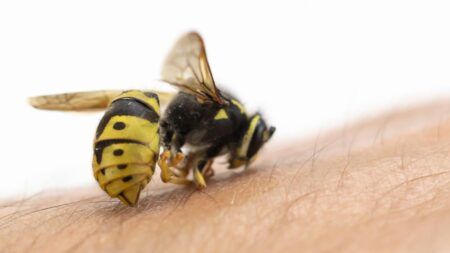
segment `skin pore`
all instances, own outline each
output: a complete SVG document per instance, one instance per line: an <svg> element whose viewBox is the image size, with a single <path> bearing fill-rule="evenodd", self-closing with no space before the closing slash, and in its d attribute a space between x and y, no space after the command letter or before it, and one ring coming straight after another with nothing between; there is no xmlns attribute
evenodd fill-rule
<svg viewBox="0 0 450 253"><path fill-rule="evenodd" d="M450 252L450 102L436 102L391 112L328 132L320 133L309 139L300 139L277 146L268 144L255 163L245 171L228 171L219 163L215 163L216 175L208 181L208 186L203 192L191 187L182 187L159 183L159 175L155 175L143 194L138 208L126 207L108 197L96 187L47 192L21 200L0 202L0 252L233 252Z"/></svg>

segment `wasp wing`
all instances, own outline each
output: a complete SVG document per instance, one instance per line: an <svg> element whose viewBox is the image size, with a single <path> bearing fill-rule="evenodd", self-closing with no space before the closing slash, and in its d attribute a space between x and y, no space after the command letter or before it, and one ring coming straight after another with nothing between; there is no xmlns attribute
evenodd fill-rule
<svg viewBox="0 0 450 253"><path fill-rule="evenodd" d="M64 93L51 95L39 96L29 98L29 103L34 107L38 109L65 111L76 111L80 112L91 111L98 111L106 109L115 98L124 92L123 90L101 90L99 91L90 91L82 92ZM170 100L174 97L175 93L147 90L157 94L161 105L168 104Z"/></svg>
<svg viewBox="0 0 450 253"><path fill-rule="evenodd" d="M162 80L175 86L183 91L194 95L203 100L211 100L220 104L224 103L221 95L215 84L206 55L205 45L201 36L195 32L190 32L181 37L175 44L165 60L162 70Z"/></svg>

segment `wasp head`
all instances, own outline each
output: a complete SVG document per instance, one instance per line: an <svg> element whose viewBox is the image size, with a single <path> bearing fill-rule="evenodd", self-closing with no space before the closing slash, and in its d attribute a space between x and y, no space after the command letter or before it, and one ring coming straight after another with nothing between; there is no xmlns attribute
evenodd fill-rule
<svg viewBox="0 0 450 253"><path fill-rule="evenodd" d="M245 133L242 137L236 150L232 154L229 160L229 168L236 168L242 165L246 165L247 166L254 161L258 153L261 148L272 136L276 129L275 127L271 126L269 127L259 113L257 113L249 118L248 126Z"/></svg>

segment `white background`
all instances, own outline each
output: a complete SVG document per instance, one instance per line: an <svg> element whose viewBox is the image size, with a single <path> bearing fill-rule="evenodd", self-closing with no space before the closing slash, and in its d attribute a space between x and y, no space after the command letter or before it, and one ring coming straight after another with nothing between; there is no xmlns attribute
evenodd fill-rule
<svg viewBox="0 0 450 253"><path fill-rule="evenodd" d="M271 123L277 126L276 141L312 134L396 107L449 96L450 90L450 3L446 1L325 1L321 0L301 1L112 1L76 0L2 1L0 3L0 82L2 93L0 101L0 197L16 195L24 196L46 189L94 184L90 167L92 140L100 114L67 114L34 110L25 103L28 96L80 90L147 88L157 79L164 56L178 36L189 30L198 30L205 39L212 69L216 79L224 87L235 92L252 110L261 109Z"/></svg>

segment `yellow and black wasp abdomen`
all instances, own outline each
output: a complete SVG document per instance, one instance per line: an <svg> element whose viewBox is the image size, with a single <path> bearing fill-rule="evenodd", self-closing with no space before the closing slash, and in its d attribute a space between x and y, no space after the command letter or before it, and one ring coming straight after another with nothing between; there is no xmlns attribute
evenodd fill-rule
<svg viewBox="0 0 450 253"><path fill-rule="evenodd" d="M138 203L140 192L148 183L152 177L159 154L159 147L160 143L159 132L159 100L156 94L149 92L134 91L127 91L115 98L104 115L98 126L94 143L93 170L94 176L102 189L110 196L119 198L123 203L130 206L134 206Z"/></svg>

